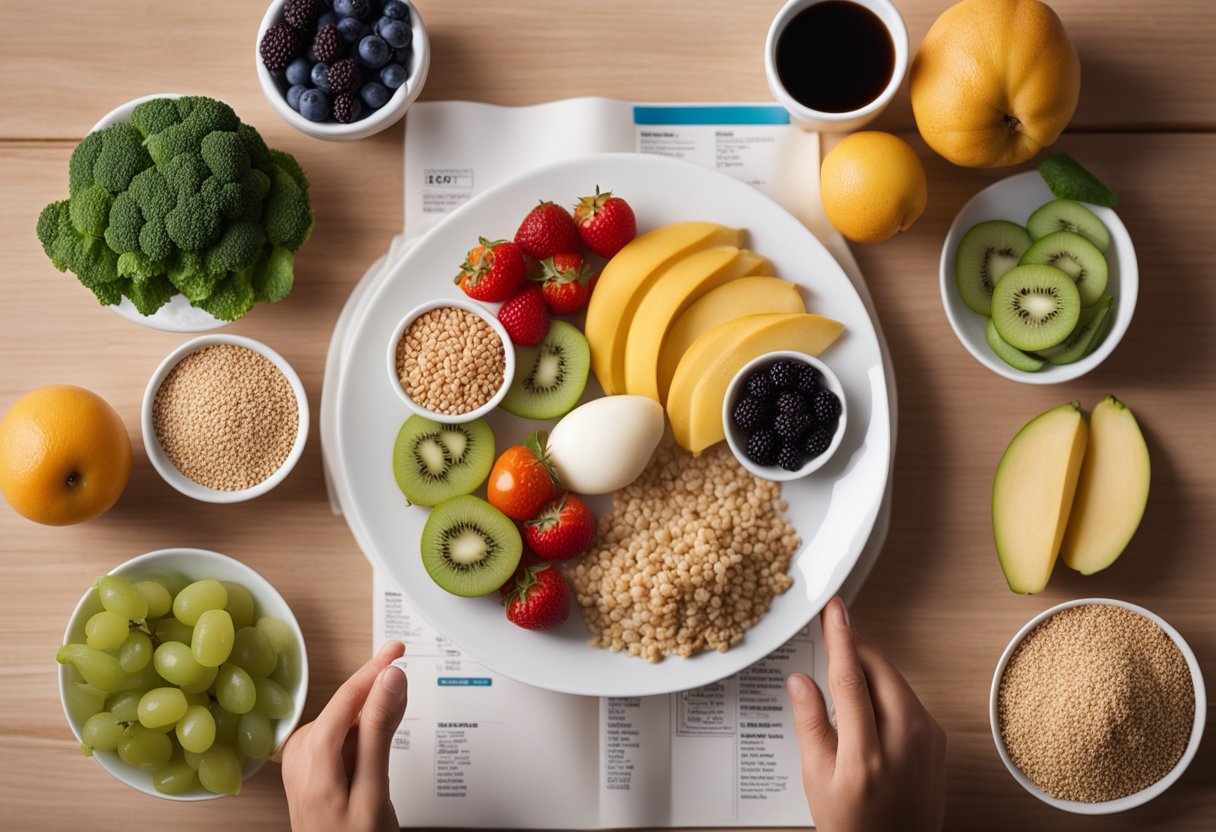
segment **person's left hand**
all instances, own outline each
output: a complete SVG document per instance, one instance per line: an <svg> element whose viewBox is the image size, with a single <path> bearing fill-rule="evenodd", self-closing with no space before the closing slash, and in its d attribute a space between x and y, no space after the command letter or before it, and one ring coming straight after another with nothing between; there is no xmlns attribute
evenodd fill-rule
<svg viewBox="0 0 1216 832"><path fill-rule="evenodd" d="M299 728L289 739L282 752L282 774L293 832L376 832L400 829L389 794L388 761L391 740L403 717L408 699L405 672L390 663L404 654L404 644L395 641L386 643L376 655L339 688L315 721Z"/></svg>

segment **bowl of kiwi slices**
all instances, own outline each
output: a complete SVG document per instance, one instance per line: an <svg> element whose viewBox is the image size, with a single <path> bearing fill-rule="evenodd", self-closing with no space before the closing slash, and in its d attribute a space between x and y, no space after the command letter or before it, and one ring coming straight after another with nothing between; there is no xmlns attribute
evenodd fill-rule
<svg viewBox="0 0 1216 832"><path fill-rule="evenodd" d="M946 236L940 263L940 288L946 314L959 341L982 364L1007 379L1030 384L1055 384L1079 378L1101 364L1116 348L1130 324L1138 296L1138 269L1135 251L1126 228L1112 209L1055 196L1039 173L1032 171L1008 177L982 190L961 209Z"/></svg>

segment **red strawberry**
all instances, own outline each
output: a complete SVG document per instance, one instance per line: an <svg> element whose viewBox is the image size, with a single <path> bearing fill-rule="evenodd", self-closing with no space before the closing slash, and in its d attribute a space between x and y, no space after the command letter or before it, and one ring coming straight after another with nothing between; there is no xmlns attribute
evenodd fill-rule
<svg viewBox="0 0 1216 832"><path fill-rule="evenodd" d="M460 268L460 273L454 280L464 293L473 299L486 302L502 302L514 295L524 284L526 267L523 255L515 244L506 240L490 241L479 237L479 245L470 250Z"/></svg>
<svg viewBox="0 0 1216 832"><path fill-rule="evenodd" d="M549 561L566 560L582 554L591 548L596 540L596 518L585 502L575 494L570 493L545 507L537 517L524 525L524 541L541 558Z"/></svg>
<svg viewBox="0 0 1216 832"><path fill-rule="evenodd" d="M636 219L633 211L626 201L607 192L601 193L597 185L595 195L581 198L574 210L574 218L583 244L591 251L606 258L611 258L637 235Z"/></svg>
<svg viewBox="0 0 1216 832"><path fill-rule="evenodd" d="M498 312L498 318L515 345L538 345L544 338L548 330L549 320L549 311L546 305L541 288L533 285L525 288L504 304Z"/></svg>
<svg viewBox="0 0 1216 832"><path fill-rule="evenodd" d="M556 255L541 262L541 275L536 279L540 280L545 302L554 314L566 315L578 312L586 307L599 275L584 265L582 256L576 253Z"/></svg>
<svg viewBox="0 0 1216 832"><path fill-rule="evenodd" d="M539 260L543 260L558 254L582 251L578 230L569 212L563 207L552 202L542 201L525 217L515 235L515 244L527 254Z"/></svg>
<svg viewBox="0 0 1216 832"><path fill-rule="evenodd" d="M501 590L508 620L520 627L531 630L545 630L557 627L564 623L570 613L570 593L564 578L557 569L549 564L524 568Z"/></svg>

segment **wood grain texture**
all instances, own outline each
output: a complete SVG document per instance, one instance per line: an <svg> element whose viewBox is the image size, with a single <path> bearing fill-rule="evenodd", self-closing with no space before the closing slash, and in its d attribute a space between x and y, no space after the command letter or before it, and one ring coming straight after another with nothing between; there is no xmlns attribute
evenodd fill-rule
<svg viewBox="0 0 1216 832"><path fill-rule="evenodd" d="M1170 0L1147 8L1124 0L1057 0L1056 5L1081 52L1085 75L1076 127L1120 134L1069 133L1061 143L1121 191L1120 213L1138 245L1142 284L1139 308L1124 343L1102 367L1080 381L1045 389L1006 382L970 359L947 326L936 285L941 241L954 214L974 192L1007 173L952 168L909 135L929 169L930 207L912 231L880 246L856 248L892 349L901 399L894 514L888 546L855 605L854 621L897 662L949 733L947 826L951 829L1204 830L1216 827L1216 748L1210 735L1187 775L1165 796L1134 813L1100 820L1060 815L1027 796L1004 771L993 749L985 711L991 671L1008 638L1033 614L1063 599L1088 595L1121 597L1159 611L1189 638L1211 684L1216 684L1216 576L1209 551L1216 536L1216 454L1213 444L1216 284L1211 277L1211 227L1216 217L1216 134L1216 91L1210 55L1216 21L1206 0ZM73 605L94 576L140 552L177 544L213 548L240 558L264 574L287 596L305 628L313 670L308 719L370 650L370 570L342 521L329 515L315 427L299 467L278 490L252 503L227 507L196 504L165 486L144 457L137 422L143 386L161 357L186 338L139 328L120 319L45 260L32 231L40 206L66 192L66 160L75 141L111 106L152 91L204 92L230 101L271 143L295 153L313 178L319 229L299 260L296 289L285 303L259 309L228 330L262 339L294 363L316 408L329 332L351 287L401 226L401 127L352 147L308 140L280 121L263 99L252 72L253 38L262 10L257 3L135 3L72 4L71 13L47 16L39 4L0 0L6 15L0 38L6 105L0 116L0 236L5 246L0 328L0 412L28 389L53 382L81 383L114 403L131 430L137 453L130 489L115 511L84 527L55 529L33 525L0 506L0 585L7 590L0 613L5 648L0 666L0 827L18 829L125 828L124 818L169 819L187 829L240 823L267 830L288 828L278 771L269 765L240 799L171 807L125 789L77 753L58 706L52 656ZM654 100L722 100L767 98L759 55L765 29L779 0L592 4L421 0L436 50L426 96L520 104L587 93ZM1006 591L993 550L987 511L992 473L1008 439L1032 415L1074 397L1090 406L1112 391L1133 407L1148 436L1155 472L1146 522L1125 557L1110 571L1086 579L1061 569L1043 595L1021 598ZM914 45L946 2L901 0ZM904 92L878 126L906 130L912 126ZM587 60L577 51L595 45L616 57Z"/></svg>

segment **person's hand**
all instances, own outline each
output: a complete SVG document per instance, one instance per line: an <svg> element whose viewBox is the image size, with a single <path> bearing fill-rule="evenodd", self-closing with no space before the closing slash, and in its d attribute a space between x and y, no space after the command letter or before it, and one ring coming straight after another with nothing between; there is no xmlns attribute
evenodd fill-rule
<svg viewBox="0 0 1216 832"><path fill-rule="evenodd" d="M801 752L804 787L817 829L821 832L883 832L887 830L940 830L944 819L944 764L946 735L899 672L875 646L852 630L843 601L834 597L821 616L829 662L828 679L835 709L836 725L830 719L822 693L814 681L802 674L793 674L786 683L794 710L795 729Z"/></svg>
<svg viewBox="0 0 1216 832"><path fill-rule="evenodd" d="M390 663L404 654L404 644L390 641L377 654L338 689L315 721L300 728L289 738L282 752L282 774L293 832L367 832L400 829L389 795L388 762L391 740L404 715L407 699L406 674Z"/></svg>

